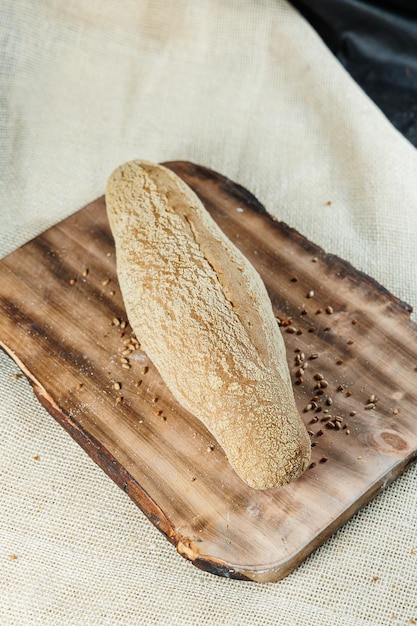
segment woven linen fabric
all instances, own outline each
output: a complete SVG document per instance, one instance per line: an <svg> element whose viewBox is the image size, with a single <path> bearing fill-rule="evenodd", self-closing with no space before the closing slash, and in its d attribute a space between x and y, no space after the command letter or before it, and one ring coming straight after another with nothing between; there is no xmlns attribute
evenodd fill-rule
<svg viewBox="0 0 417 626"><path fill-rule="evenodd" d="M103 193L106 178L115 166L133 157L156 161L189 160L212 168L247 187L275 215L330 252L336 253L379 281L401 299L417 306L417 155L350 78L301 16L282 0L148 0L65 0L3 0L0 15L1 77L0 122L1 128L0 255L6 254ZM13 377L19 368L4 353L0 353L0 625L218 625L361 625L410 624L417 623L417 467L411 468L349 521L287 578L277 583L260 584L222 579L198 570L180 556L121 490L115 486L36 401L26 379Z"/></svg>

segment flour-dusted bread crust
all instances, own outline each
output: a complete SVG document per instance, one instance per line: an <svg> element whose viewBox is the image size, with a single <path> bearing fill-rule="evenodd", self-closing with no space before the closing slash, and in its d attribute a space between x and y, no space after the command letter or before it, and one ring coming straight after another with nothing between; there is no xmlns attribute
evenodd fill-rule
<svg viewBox="0 0 417 626"><path fill-rule="evenodd" d="M297 478L307 467L310 457L310 439L296 408L285 352L285 346L264 285L259 275L249 262L221 231L192 190L178 177L167 168L144 161L131 161L116 169L109 178L106 191L107 211L116 246L117 272L129 321L145 351L178 401L189 411L203 422L222 447L230 463L240 477L253 488L264 489L280 486Z"/></svg>

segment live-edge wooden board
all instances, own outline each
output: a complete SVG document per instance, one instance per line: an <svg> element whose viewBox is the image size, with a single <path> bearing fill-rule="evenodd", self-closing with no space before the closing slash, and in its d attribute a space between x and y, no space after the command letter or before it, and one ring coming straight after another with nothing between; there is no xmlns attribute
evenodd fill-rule
<svg viewBox="0 0 417 626"><path fill-rule="evenodd" d="M215 172L184 162L168 163L199 195L218 224L258 269L266 284L285 339L297 404L312 437L312 465L297 482L277 490L253 491L235 475L223 453L204 426L176 403L146 356L132 340L116 276L114 246L106 216L104 198L100 198L0 261L0 344L26 374L42 404L102 468L124 490L183 555L200 568L222 576L260 581L277 581L288 574L365 503L399 475L417 458L417 328L410 320L410 309L375 282L335 256L330 256L284 224L271 218L251 194Z"/></svg>

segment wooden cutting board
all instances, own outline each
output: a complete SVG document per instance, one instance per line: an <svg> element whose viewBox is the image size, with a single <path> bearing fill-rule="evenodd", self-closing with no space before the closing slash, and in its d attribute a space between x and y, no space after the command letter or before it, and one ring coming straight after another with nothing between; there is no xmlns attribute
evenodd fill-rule
<svg viewBox="0 0 417 626"><path fill-rule="evenodd" d="M114 246L106 216L104 198L100 198L0 261L0 344L24 371L41 403L103 469L123 489L185 557L202 569L222 576L259 581L275 581L287 575L361 507L417 459L417 326L410 321L410 308L343 260L328 254L284 224L271 218L250 193L218 174L185 161L167 164L197 192L216 221L259 271L269 291L277 319L282 328L298 406L312 437L312 465L297 482L282 488L258 492L248 487L234 474L223 453L204 426L176 403L147 357L132 339L116 277Z"/></svg>

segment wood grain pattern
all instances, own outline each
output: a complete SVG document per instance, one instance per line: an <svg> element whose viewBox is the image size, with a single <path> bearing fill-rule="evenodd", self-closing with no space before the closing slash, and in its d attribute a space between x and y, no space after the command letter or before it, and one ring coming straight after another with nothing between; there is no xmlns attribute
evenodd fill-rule
<svg viewBox="0 0 417 626"><path fill-rule="evenodd" d="M129 351L130 327L123 328L126 318L115 272L114 248L102 197L0 261L0 344L26 373L39 400L82 447L135 502L177 548L178 552L202 569L223 576L260 581L274 581L284 577L353 514L417 459L417 326L410 321L410 308L344 261L325 252L282 223L273 220L251 194L213 171L184 162L167 164L193 188L224 231L258 269L270 294L277 318L282 327L299 410L312 434L312 465L298 481L283 488L261 492L250 489L234 474L221 450L204 426L178 405L141 349Z"/></svg>

